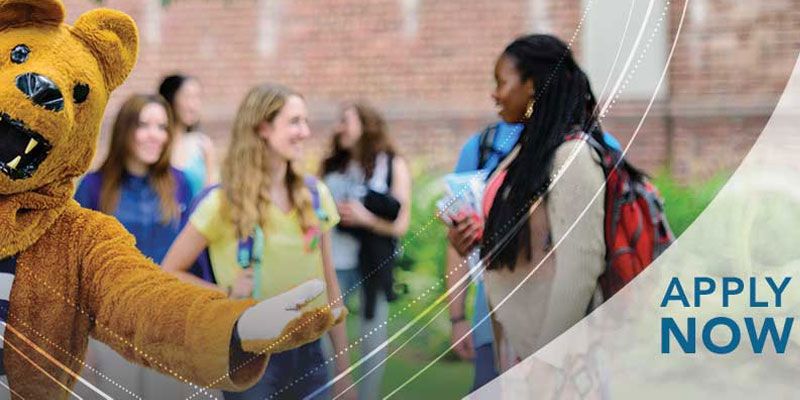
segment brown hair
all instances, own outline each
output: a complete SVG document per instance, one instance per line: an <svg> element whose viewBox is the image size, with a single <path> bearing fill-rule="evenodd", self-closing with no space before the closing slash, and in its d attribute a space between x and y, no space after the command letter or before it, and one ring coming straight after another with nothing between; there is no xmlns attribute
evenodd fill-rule
<svg viewBox="0 0 800 400"><path fill-rule="evenodd" d="M265 140L258 134L258 127L261 121L272 123L291 96L303 97L289 88L278 85L263 85L252 88L242 102L235 118L230 146L221 168L221 186L225 194L226 216L235 226L238 237L243 238L250 236L256 226L268 227L268 207L271 203L270 194L271 184L269 166L269 159L274 156ZM298 171L295 165L289 162L285 182L289 190L290 200L294 208L299 212L302 228L309 229L318 223L313 207L311 196L305 185L303 176Z"/></svg>
<svg viewBox="0 0 800 400"><path fill-rule="evenodd" d="M132 96L125 101L116 117L113 127L109 152L99 171L102 175L102 183L100 192L99 207L101 211L107 214L113 214L118 204L121 185L125 170L124 162L131 156L131 143L136 130L139 124L141 111L147 104L158 104L165 108L168 116L168 139L157 162L149 167L149 179L160 200L162 213L162 221L166 222L178 219L181 213L175 197L176 184L171 172L170 158L173 136L172 129L173 119L170 107L166 101L159 95L138 95Z"/></svg>
<svg viewBox="0 0 800 400"><path fill-rule="evenodd" d="M385 120L377 110L364 102L356 102L345 106L342 110L355 109L362 126L362 135L354 146L359 148L359 157L358 162L364 170L367 180L371 177L375 167L375 162L378 154L384 152L391 156L397 155L396 147L388 134ZM322 163L322 175L334 171L343 172L352 158L351 150L341 148L338 134L333 137L331 155Z"/></svg>

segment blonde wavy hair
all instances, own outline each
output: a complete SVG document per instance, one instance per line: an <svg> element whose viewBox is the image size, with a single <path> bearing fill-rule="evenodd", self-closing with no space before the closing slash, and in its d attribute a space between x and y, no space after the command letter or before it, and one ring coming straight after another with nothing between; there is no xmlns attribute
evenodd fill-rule
<svg viewBox="0 0 800 400"><path fill-rule="evenodd" d="M235 118L230 146L221 168L221 187L224 193L227 206L223 207L227 218L235 225L238 238L245 238L251 235L257 225L266 230L269 224L268 217L268 208L271 203L270 189L273 183L270 177L270 157L275 157L266 140L259 135L258 128L261 121L272 123L291 96L303 97L289 88L280 85L268 84L255 87L248 92L240 106ZM314 213L311 195L305 185L303 176L291 161L287 167L286 182L292 207L298 211L302 227L305 231L319 223Z"/></svg>

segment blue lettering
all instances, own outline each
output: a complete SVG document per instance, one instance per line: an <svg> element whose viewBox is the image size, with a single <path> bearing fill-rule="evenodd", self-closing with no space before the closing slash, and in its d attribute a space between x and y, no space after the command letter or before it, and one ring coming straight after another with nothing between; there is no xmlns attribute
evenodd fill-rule
<svg viewBox="0 0 800 400"><path fill-rule="evenodd" d="M732 319L725 317L717 317L708 321L703 328L702 337L703 342L707 349L716 354L726 354L735 350L739 343L741 334L738 326ZM714 327L719 325L726 325L731 331L732 336L730 341L727 345L719 346L711 340L711 333Z"/></svg>
<svg viewBox="0 0 800 400"><path fill-rule="evenodd" d="M742 293L744 286L743 282L741 279L734 277L722 277L723 295L723 307L729 307L729 297L732 295L736 295ZM734 289L731 284L735 284L736 288Z"/></svg>
<svg viewBox="0 0 800 400"><path fill-rule="evenodd" d="M781 287L776 287L774 281L771 277L767 277L766 280L768 284L774 292L776 301L775 306L777 307L781 307L781 295L782 293L788 285L788 284L792 277L785 277L780 286Z"/></svg>
<svg viewBox="0 0 800 400"><path fill-rule="evenodd" d="M689 307L689 303L681 284L677 277L673 277L671 280L661 304L661 307L665 307L669 301L674 300L680 300L684 307ZM677 291L677 294L672 294L673 290Z"/></svg>
<svg viewBox="0 0 800 400"><path fill-rule="evenodd" d="M767 339L767 333L771 337L776 351L779 355L785 352L794 318L790 317L786 318L781 335L776 339L778 334L774 319L771 317L765 318L760 333L756 335L753 318L747 317L745 321L749 337L752 345L753 351L757 354L761 354Z"/></svg>
<svg viewBox="0 0 800 400"><path fill-rule="evenodd" d="M752 307L763 308L768 306L768 302L764 301L756 301L756 278L751 276L750 281L750 306Z"/></svg>
<svg viewBox="0 0 800 400"><path fill-rule="evenodd" d="M670 354L670 347L669 338L671 333L675 340L682 349L684 353L696 353L696 329L695 318L692 317L687 319L687 330L686 335L683 335L681 329L678 327L673 318L662 318L661 341L662 341L661 348L662 354Z"/></svg>
<svg viewBox="0 0 800 400"><path fill-rule="evenodd" d="M710 278L706 277L696 277L694 283L694 307L700 307L700 297L703 295L708 295L713 293L716 285L714 280ZM702 283L706 283L707 286L704 290Z"/></svg>

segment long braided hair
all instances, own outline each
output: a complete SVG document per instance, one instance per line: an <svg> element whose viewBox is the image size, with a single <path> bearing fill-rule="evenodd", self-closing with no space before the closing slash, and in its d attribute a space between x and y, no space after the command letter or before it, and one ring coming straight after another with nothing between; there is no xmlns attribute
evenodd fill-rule
<svg viewBox="0 0 800 400"><path fill-rule="evenodd" d="M488 269L506 268L513 270L521 250L528 260L532 258L530 226L525 222L517 232L509 232L520 217L528 218L527 210L548 186L553 169L553 160L556 148L563 143L567 134L577 129L598 137L603 134L595 114L596 101L587 76L576 63L569 48L560 40L550 35L535 34L516 39L505 49L501 57L506 57L515 64L522 82L532 79L534 86L534 102L532 115L524 123L524 128L520 138L520 153L509 165L507 175L499 190L486 221L481 247L482 256L488 255L508 233L513 235L507 245L502 248L488 265Z"/></svg>

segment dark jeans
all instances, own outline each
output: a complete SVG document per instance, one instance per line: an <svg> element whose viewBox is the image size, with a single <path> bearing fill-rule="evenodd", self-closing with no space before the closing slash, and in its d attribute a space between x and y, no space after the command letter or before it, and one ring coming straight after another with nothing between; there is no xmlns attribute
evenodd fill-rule
<svg viewBox="0 0 800 400"><path fill-rule="evenodd" d="M473 361L475 374L474 375L473 385L471 392L475 391L498 376L498 373L495 368L493 344L489 343L475 349L475 356Z"/></svg>
<svg viewBox="0 0 800 400"><path fill-rule="evenodd" d="M310 394L328 382L328 376L320 340L313 342L289 351L271 354L267 368L261 380L249 389L243 392L223 392L225 400L254 400L301 399ZM328 394L324 393L314 399L321 399L328 398Z"/></svg>

